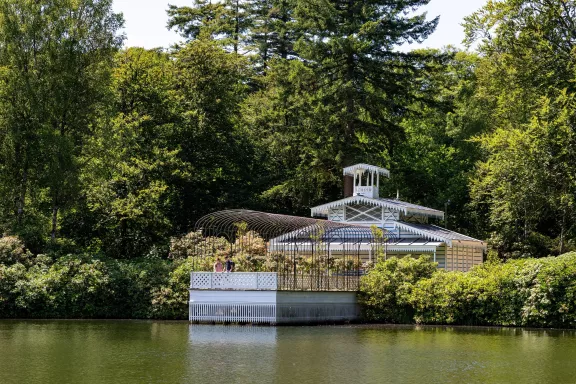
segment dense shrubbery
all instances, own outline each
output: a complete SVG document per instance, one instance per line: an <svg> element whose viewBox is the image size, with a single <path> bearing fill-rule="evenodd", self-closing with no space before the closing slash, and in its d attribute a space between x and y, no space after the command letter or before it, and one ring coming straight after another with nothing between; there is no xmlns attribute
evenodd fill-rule
<svg viewBox="0 0 576 384"><path fill-rule="evenodd" d="M120 260L86 254L52 255L32 255L17 237L0 237L0 318L132 318L187 319L189 273L193 270L211 270L215 258L230 254L234 255L238 271L267 271L275 269L278 262L289 263L275 255L266 255L261 252L264 248L258 238L240 251L232 251L229 243L222 239L214 239L213 255L206 253L194 263L192 257L202 245L193 233L178 239L173 239L170 259L155 256L134 260ZM487 325L556 327L576 327L576 252L557 257L513 260L503 263L493 261L477 267L468 273L440 271L427 257L398 259L394 258L378 263L362 281L361 300L366 321L401 323ZM300 259L298 266L302 271L306 271L306 259Z"/></svg>
<svg viewBox="0 0 576 384"><path fill-rule="evenodd" d="M365 309L364 313L366 320L400 323L486 325L551 327L576 327L576 252L556 257L534 259L512 260L505 263L486 263L467 273L436 271L433 263L423 257L419 259L392 259L379 263L363 281L361 299Z"/></svg>
<svg viewBox="0 0 576 384"><path fill-rule="evenodd" d="M209 238L206 242L198 232L192 232L179 238L172 238L168 259L159 254L151 253L145 258L128 260L114 259L100 255L84 254L65 254L62 247L49 255L32 255L17 237L0 237L0 318L136 318L187 319L188 290L191 270L210 271L217 257L234 256L237 272L258 271L275 271L279 264L292 271L293 265L291 259L278 254L267 254L265 241L252 231L238 235L233 245L223 238ZM303 257L298 259L296 269L304 274L310 270L312 259ZM336 271L359 268L354 264L336 263L324 266ZM201 256L194 260L192 256Z"/></svg>
<svg viewBox="0 0 576 384"><path fill-rule="evenodd" d="M154 257L130 261L113 259L91 255L40 255L34 256L25 250L18 238L7 237L0 239L0 318L145 318L186 319L187 290L192 263L189 259L167 260Z"/></svg>

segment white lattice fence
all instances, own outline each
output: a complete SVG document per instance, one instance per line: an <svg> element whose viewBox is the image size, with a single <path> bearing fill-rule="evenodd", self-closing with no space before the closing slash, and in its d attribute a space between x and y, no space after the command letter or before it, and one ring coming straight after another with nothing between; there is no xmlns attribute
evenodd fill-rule
<svg viewBox="0 0 576 384"><path fill-rule="evenodd" d="M253 290L277 290L277 273L223 273L201 272L191 272L191 289L220 289Z"/></svg>
<svg viewBox="0 0 576 384"><path fill-rule="evenodd" d="M192 272L191 275L191 288L196 289L208 289L212 288L212 280L211 273L206 273Z"/></svg>
<svg viewBox="0 0 576 384"><path fill-rule="evenodd" d="M277 273L258 273L257 276L257 283L258 289L268 290L276 290L278 287L278 278Z"/></svg>

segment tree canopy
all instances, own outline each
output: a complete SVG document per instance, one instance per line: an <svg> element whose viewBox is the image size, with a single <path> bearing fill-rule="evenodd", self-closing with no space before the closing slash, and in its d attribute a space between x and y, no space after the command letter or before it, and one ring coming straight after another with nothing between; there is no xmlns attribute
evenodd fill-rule
<svg viewBox="0 0 576 384"><path fill-rule="evenodd" d="M563 0L492 0L464 20L468 52L453 48L409 50L409 43L426 41L442 20L421 10L430 0L190 0L189 6L168 6L168 28L178 31L184 40L174 46L150 50L123 46L122 16L113 12L111 0L53 0L45 2L0 0L0 227L5 235L18 235L33 253L85 250L118 258L167 256L170 237L189 232L198 218L212 211L228 208L248 208L306 216L310 206L342 197L342 168L359 161L389 167L393 177L383 185L381 194L448 211L444 226L488 241L502 258L556 255L576 248L575 100L576 2Z"/></svg>

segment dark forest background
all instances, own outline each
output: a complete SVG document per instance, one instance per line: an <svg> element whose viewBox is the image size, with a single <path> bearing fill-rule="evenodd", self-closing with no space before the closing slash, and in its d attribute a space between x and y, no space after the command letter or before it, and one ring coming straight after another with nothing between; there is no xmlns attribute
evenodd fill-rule
<svg viewBox="0 0 576 384"><path fill-rule="evenodd" d="M392 178L384 183L382 196L395 196L398 189L403 200L443 210L448 207L448 228L489 241L491 249L502 258L536 257L559 254L575 249L576 118L576 2L565 0L489 0L486 6L463 20L469 51L453 49L404 51L398 48L408 43L424 41L442 20L428 17L418 10L430 0L192 0L189 7L168 7L169 27L180 32L186 43L157 49L123 48L122 15L113 13L111 0L0 0L0 231L20 238L33 254L87 253L116 259L167 258L170 238L188 233L201 215L227 208L244 208L307 216L311 206L342 197L342 167L362 161L391 169Z"/></svg>

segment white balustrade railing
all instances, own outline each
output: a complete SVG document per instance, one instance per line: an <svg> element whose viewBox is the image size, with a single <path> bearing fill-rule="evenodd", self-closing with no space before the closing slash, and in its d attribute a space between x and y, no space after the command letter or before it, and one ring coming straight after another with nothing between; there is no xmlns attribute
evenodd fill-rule
<svg viewBox="0 0 576 384"><path fill-rule="evenodd" d="M276 321L276 304L248 304L250 303L238 304L206 303L190 303L189 310L189 320L196 322L225 322L242 323L263 323L274 324Z"/></svg>
<svg viewBox="0 0 576 384"><path fill-rule="evenodd" d="M278 286L278 277L276 272L250 272L246 273L242 272L223 273L211 272L191 272L191 289L214 289L247 290L277 290Z"/></svg>

